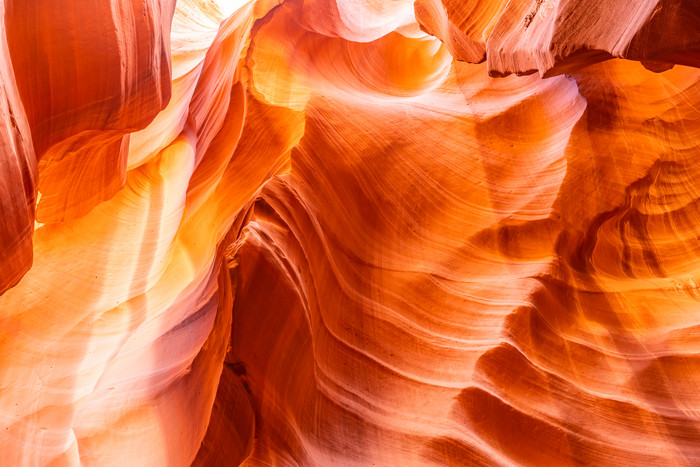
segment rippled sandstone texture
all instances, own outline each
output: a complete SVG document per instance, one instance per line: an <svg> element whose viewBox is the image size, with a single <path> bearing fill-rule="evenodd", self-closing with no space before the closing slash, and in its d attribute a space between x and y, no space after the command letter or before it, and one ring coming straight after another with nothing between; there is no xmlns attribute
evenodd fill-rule
<svg viewBox="0 0 700 467"><path fill-rule="evenodd" d="M285 0L83 0L0 0L0 373L0 463L13 466L448 465L697 465L700 461L700 165L700 4L693 0L532 0Z"/></svg>

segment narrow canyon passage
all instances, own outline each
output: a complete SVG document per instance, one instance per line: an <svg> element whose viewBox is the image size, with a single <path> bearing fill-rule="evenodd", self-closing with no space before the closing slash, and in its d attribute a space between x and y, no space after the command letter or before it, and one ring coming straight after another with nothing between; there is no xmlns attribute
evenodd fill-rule
<svg viewBox="0 0 700 467"><path fill-rule="evenodd" d="M531 0L83 0L0 0L0 113L0 455L0 466L98 466L695 465L700 463L700 149L700 5L691 0Z"/></svg>

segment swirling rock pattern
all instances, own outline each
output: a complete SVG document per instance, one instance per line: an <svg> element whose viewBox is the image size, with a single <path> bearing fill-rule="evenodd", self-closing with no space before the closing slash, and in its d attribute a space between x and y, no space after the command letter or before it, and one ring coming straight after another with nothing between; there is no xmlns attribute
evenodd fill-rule
<svg viewBox="0 0 700 467"><path fill-rule="evenodd" d="M0 364L0 452L6 465L202 465L697 465L700 461L700 313L699 171L695 160L700 153L700 9L694 1L454 0L251 0L121 0L72 2L0 0L0 114Z"/></svg>

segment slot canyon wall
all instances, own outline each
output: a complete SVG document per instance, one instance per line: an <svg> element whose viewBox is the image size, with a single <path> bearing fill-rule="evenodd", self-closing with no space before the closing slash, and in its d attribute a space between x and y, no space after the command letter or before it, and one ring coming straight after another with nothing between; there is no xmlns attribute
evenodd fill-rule
<svg viewBox="0 0 700 467"><path fill-rule="evenodd" d="M0 464L11 466L111 466L690 465L700 464L700 2L687 0L0 0Z"/></svg>

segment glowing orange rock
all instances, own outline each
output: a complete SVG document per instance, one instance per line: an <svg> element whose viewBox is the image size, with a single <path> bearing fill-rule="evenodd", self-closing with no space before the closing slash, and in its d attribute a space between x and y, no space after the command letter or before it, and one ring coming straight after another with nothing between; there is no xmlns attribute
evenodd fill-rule
<svg viewBox="0 0 700 467"><path fill-rule="evenodd" d="M36 165L30 130L18 92L7 46L4 21L0 21L0 98L0 112L5 123L0 130L0 212L2 217L0 221L0 295L16 284L32 264L32 237L34 218ZM4 4L0 2L0 16L4 16Z"/></svg>
<svg viewBox="0 0 700 467"><path fill-rule="evenodd" d="M112 197L124 184L130 132L145 127L167 103L170 97L170 73L169 40L174 1L94 1L84 4L47 1L31 2L8 0L6 4L7 37L20 93L27 113L39 165L39 189L42 195L37 207L38 222L53 222L84 215L98 203Z"/></svg>
<svg viewBox="0 0 700 467"><path fill-rule="evenodd" d="M61 2L6 0L0 37L0 107L6 123L0 133L0 452L7 465L450 465L697 464L700 457L697 339L700 268L697 225L700 140L700 71L698 66L698 9L693 2L398 0L229 1L179 0Z"/></svg>
<svg viewBox="0 0 700 467"><path fill-rule="evenodd" d="M512 73L525 74L537 71L544 76L552 76L593 63L617 57L643 61L650 70L662 71L678 64L700 66L700 7L693 1L672 2L663 0L619 2L599 1L587 3L574 0L535 0L531 2L507 2L500 0L416 0L416 18L427 31L445 42L456 59L477 63L487 59L491 76L500 76Z"/></svg>
<svg viewBox="0 0 700 467"><path fill-rule="evenodd" d="M445 42L451 53L455 59L475 63L480 63L486 59L486 42L503 8L507 2L491 0L463 1L447 0L416 0L415 5L415 13L416 19L427 32Z"/></svg>

